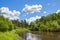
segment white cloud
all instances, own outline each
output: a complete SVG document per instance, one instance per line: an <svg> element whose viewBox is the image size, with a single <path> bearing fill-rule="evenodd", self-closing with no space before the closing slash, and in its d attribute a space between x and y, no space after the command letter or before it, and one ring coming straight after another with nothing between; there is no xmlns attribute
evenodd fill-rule
<svg viewBox="0 0 60 40"><path fill-rule="evenodd" d="M48 12L45 11L42 13L46 14Z"/></svg>
<svg viewBox="0 0 60 40"><path fill-rule="evenodd" d="M60 11L60 10L57 10L56 13L59 13Z"/></svg>
<svg viewBox="0 0 60 40"><path fill-rule="evenodd" d="M41 8L42 10L42 5L28 5L26 4L22 11L25 12L29 13L40 12Z"/></svg>
<svg viewBox="0 0 60 40"><path fill-rule="evenodd" d="M28 19L25 20L30 24L32 22L36 21L36 19L40 19L42 17L40 16L35 16L37 17L32 17Z"/></svg>
<svg viewBox="0 0 60 40"><path fill-rule="evenodd" d="M15 20L18 19L19 19L20 12L15 10L11 11L10 11L8 7L1 7L0 10L1 14L0 12L0 15L2 15L6 18L10 18L8 19L13 20L15 19Z"/></svg>

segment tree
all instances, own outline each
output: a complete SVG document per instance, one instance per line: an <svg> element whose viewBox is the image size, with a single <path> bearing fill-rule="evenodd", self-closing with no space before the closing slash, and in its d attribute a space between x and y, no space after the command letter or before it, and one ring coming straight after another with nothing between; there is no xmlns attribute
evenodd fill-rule
<svg viewBox="0 0 60 40"><path fill-rule="evenodd" d="M4 18L4 17L0 15L0 31L4 31L13 30L15 27L13 23L11 22L13 21L8 20L10 19Z"/></svg>

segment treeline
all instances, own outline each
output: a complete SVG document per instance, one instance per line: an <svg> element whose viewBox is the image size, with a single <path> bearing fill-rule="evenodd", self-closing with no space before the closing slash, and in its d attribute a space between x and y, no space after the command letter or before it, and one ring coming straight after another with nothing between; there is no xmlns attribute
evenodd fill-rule
<svg viewBox="0 0 60 40"><path fill-rule="evenodd" d="M60 31L60 12L58 13L53 13L47 16L42 16L41 19L37 19L35 22L31 22L30 25L30 30L35 31L47 31L52 32L56 32Z"/></svg>
<svg viewBox="0 0 60 40"><path fill-rule="evenodd" d="M20 28L23 27L21 28L26 28L32 31L57 31L55 32L60 31L60 12L58 13L53 13L47 16L42 16L39 20L38 18L35 22L31 22L29 25L26 21L27 20L20 20L22 21L16 20L9 20L8 18L4 18L4 17L0 15L0 31L10 31L14 29Z"/></svg>
<svg viewBox="0 0 60 40"><path fill-rule="evenodd" d="M1 14L0 17L0 31L2 32L11 31L18 28L24 28L29 25L28 24L26 21L27 20L20 20L22 21L14 20L9 20L8 18L4 18Z"/></svg>

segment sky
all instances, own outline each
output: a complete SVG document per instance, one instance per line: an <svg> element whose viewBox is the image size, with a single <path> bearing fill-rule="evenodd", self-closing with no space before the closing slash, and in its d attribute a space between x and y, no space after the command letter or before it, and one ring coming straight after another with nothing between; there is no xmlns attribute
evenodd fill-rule
<svg viewBox="0 0 60 40"><path fill-rule="evenodd" d="M46 16L52 13L54 13L58 10L60 10L60 0L0 0L0 15L2 15L6 18L10 18L8 19L13 20L19 19L20 20L25 20L30 23L31 21L35 21L36 19L40 19L42 15L43 16Z"/></svg>

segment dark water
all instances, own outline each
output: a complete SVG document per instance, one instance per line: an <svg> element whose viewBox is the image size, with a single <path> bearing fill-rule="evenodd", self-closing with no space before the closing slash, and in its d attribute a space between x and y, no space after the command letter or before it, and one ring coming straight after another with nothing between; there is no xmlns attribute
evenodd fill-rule
<svg viewBox="0 0 60 40"><path fill-rule="evenodd" d="M60 40L60 32L41 32L33 31L35 32L30 32L24 33L23 38L26 40Z"/></svg>

